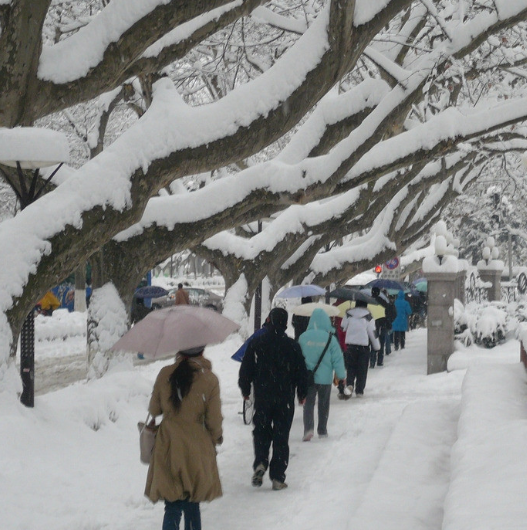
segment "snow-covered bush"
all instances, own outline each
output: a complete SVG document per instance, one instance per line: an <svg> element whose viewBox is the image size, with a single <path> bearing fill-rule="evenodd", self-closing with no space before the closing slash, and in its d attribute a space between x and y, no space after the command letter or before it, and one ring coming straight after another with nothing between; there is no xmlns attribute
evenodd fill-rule
<svg viewBox="0 0 527 530"><path fill-rule="evenodd" d="M486 302L480 303L474 302L470 302L465 306L457 299L454 308L454 320L456 340L460 340L467 346L474 343L490 348L506 340L507 332L511 326L516 327L517 323L517 319L509 313L507 306L501 302Z"/></svg>
<svg viewBox="0 0 527 530"><path fill-rule="evenodd" d="M482 345L488 348L494 347L499 343L504 342L507 329L507 312L495 305L488 305L482 307L479 317L476 322L474 335L476 344Z"/></svg>

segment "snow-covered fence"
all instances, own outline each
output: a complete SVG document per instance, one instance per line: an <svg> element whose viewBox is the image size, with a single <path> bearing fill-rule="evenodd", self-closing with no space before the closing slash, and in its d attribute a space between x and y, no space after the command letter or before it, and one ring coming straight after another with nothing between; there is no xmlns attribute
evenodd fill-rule
<svg viewBox="0 0 527 530"><path fill-rule="evenodd" d="M491 286L489 281L486 282L482 280L478 272L477 268L473 267L467 274L465 286L465 297L466 303L473 302L483 303L488 301L488 293ZM508 302L517 301L520 295L527 294L527 274L521 273L518 277L508 281L501 282L501 301Z"/></svg>
<svg viewBox="0 0 527 530"><path fill-rule="evenodd" d="M487 300L487 292L488 294L487 286L482 282L480 277L476 268L475 267L468 271L466 276L465 287L465 297L466 303L475 302L481 303Z"/></svg>
<svg viewBox="0 0 527 530"><path fill-rule="evenodd" d="M501 300L505 302L512 302L517 300L519 295L518 290L518 286L516 280L501 283Z"/></svg>

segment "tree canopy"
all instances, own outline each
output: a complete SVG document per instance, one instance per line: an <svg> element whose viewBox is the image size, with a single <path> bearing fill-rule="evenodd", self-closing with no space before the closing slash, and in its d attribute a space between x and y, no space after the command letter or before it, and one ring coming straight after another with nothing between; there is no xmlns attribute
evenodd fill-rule
<svg viewBox="0 0 527 530"><path fill-rule="evenodd" d="M195 248L221 266L233 285L242 273L249 284L249 294L264 273L276 288L289 279L308 276L320 282L338 281L359 269L401 251L423 237L455 195L463 194L493 162L525 150L525 25L527 0L352 0L210 1L124 0L74 2L43 0L11 0L0 4L0 127L53 126L66 116L73 123L79 107L100 108L99 119L117 97L137 112L107 144L52 190L0 225L0 247L3 253L0 288L0 359L6 360L25 315L40 296L103 246L111 280L139 274L178 249ZM246 230L256 220L264 220L262 232ZM15 170L0 166L16 182ZM121 296L131 280L121 280Z"/></svg>

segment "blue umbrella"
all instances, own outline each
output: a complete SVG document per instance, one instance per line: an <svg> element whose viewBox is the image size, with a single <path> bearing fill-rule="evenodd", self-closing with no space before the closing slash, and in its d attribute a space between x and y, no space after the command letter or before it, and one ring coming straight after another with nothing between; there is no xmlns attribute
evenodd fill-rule
<svg viewBox="0 0 527 530"><path fill-rule="evenodd" d="M313 296L319 296L325 294L325 289L316 285L310 284L305 285L297 285L286 288L276 295L277 298L301 298Z"/></svg>
<svg viewBox="0 0 527 530"><path fill-rule="evenodd" d="M136 290L134 294L135 297L144 299L147 298L157 298L162 296L166 296L169 292L167 290L159 286L145 286Z"/></svg>

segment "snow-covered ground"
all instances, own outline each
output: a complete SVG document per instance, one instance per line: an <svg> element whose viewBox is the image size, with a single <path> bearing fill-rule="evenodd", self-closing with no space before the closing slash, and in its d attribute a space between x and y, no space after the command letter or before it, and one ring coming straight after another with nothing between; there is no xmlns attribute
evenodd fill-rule
<svg viewBox="0 0 527 530"><path fill-rule="evenodd" d="M239 364L229 358L242 342L238 335L205 351L221 381L225 441L217 453L225 496L202 507L203 529L280 529L443 530L527 529L527 459L524 448L527 437L527 379L519 359L519 342L512 340L492 350L463 348L451 357L452 372L426 376L426 329L409 332L406 349L387 356L384 367L370 370L364 398L341 402L333 392L329 424L329 438L302 442L302 409L298 406L290 437L291 455L287 476L288 490L273 492L267 479L259 490L251 487L253 449L250 426L243 425L237 378ZM34 409L24 408L12 394L0 394L0 439L0 517L2 530L130 530L161 528L163 504L152 505L143 495L147 467L139 462L137 422L144 419L151 389L159 369L171 360L133 366L130 359L97 381L68 383L68 374L61 383L66 387L37 395ZM82 329L82 316L72 313L37 324L37 361L54 361L59 367L63 359L81 358L84 345L78 335L57 331L70 318L70 329ZM54 325L61 341L43 341L45 325L51 338ZM37 367L37 379L46 377Z"/></svg>

